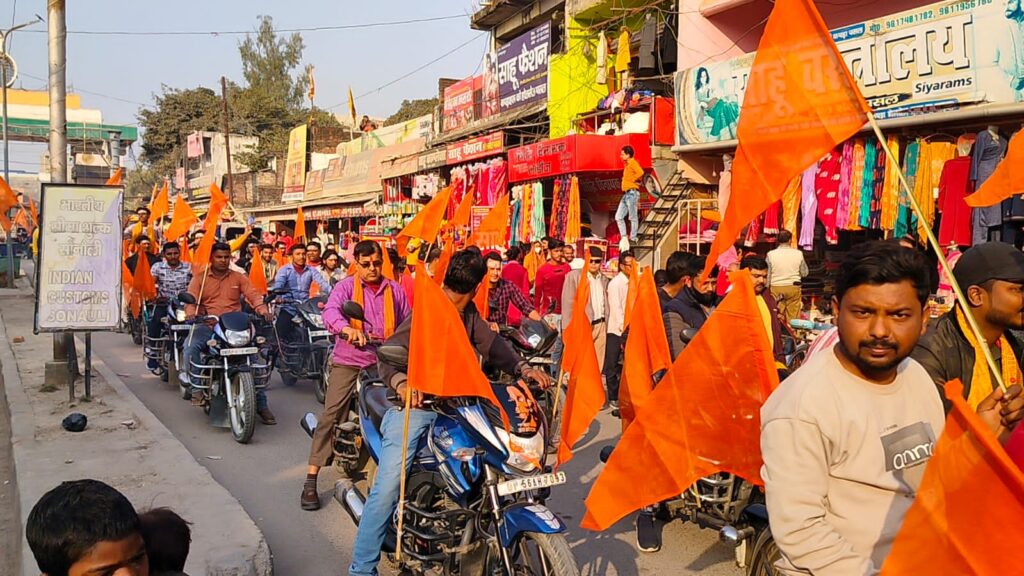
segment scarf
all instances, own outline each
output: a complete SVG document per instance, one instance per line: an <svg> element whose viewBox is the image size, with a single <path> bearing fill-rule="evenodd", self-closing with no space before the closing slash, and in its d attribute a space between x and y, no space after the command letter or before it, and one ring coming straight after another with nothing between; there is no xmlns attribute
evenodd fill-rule
<svg viewBox="0 0 1024 576"><path fill-rule="evenodd" d="M385 303L384 310L384 331L383 338L387 339L393 334L396 326L395 317L395 310L393 292L391 283L385 281L385 286L384 299ZM357 278L354 281L353 300L365 309L364 302L364 289L363 282ZM351 320L350 324L354 329L363 331L363 322L356 320Z"/></svg>
<svg viewBox="0 0 1024 576"><path fill-rule="evenodd" d="M984 352L967 322L961 306L957 305L955 309L957 324L973 349L975 358L969 395L967 400L973 410L990 394L994 391L994 387L988 365L985 359ZM1021 370L1016 359L1015 354L1006 337L1000 337L997 342L1000 347L1001 355L1001 372L1006 387L1021 383L1022 379Z"/></svg>

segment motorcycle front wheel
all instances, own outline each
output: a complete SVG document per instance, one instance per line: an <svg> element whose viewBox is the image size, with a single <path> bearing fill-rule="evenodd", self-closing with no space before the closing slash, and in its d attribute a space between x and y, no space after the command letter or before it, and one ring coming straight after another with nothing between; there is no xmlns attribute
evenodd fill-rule
<svg viewBox="0 0 1024 576"><path fill-rule="evenodd" d="M321 405L325 404L331 366L331 359L329 355L326 354L321 365L320 375L315 384L314 390L316 399Z"/></svg>
<svg viewBox="0 0 1024 576"><path fill-rule="evenodd" d="M255 385L251 372L239 372L231 378L232 395L234 399L234 405L230 410L230 419L232 434L236 442L244 444L250 441L254 432L256 413Z"/></svg>
<svg viewBox="0 0 1024 576"><path fill-rule="evenodd" d="M580 572L573 554L564 534L547 534L531 532L524 532L518 539L511 551L514 576L579 576ZM500 553L494 552L489 559L487 574L491 576L505 575L505 570Z"/></svg>
<svg viewBox="0 0 1024 576"><path fill-rule="evenodd" d="M747 576L775 576L780 573L775 568L776 562L780 560L782 556L781 551L774 540L771 530L766 526L757 536L753 545L752 556L751 560L748 566Z"/></svg>

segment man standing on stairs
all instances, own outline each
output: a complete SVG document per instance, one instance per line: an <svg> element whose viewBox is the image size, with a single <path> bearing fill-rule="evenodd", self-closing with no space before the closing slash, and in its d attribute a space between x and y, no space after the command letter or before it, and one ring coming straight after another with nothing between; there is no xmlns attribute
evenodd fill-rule
<svg viewBox="0 0 1024 576"><path fill-rule="evenodd" d="M631 245L636 243L639 225L638 218L638 208L640 183L645 173L634 157L635 153L632 146L627 145L622 148L620 156L624 164L622 183L623 194L615 214L615 218L620 234L620 250L629 250ZM626 219L628 215L630 226L627 236Z"/></svg>

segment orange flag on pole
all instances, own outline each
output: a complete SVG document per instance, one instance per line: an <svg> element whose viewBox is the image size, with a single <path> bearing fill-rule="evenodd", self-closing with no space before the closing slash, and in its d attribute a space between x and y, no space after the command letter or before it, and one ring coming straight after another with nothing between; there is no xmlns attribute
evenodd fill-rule
<svg viewBox="0 0 1024 576"><path fill-rule="evenodd" d="M637 408L645 402L654 387L653 375L657 372L668 369L673 365L666 335L652 269L646 268L640 278L629 337L626 339L621 384L619 393L620 411L623 431L627 430L635 418ZM672 378L672 373L668 372L664 378Z"/></svg>
<svg viewBox="0 0 1024 576"><path fill-rule="evenodd" d="M634 259L632 267L629 275L628 286L625 308L623 330L629 327L633 315L633 311L636 303L639 286L639 263Z"/></svg>
<svg viewBox="0 0 1024 576"><path fill-rule="evenodd" d="M478 288L478 289L473 301L481 317L485 320L489 320L489 289L490 291L489 281L486 276Z"/></svg>
<svg viewBox="0 0 1024 576"><path fill-rule="evenodd" d="M165 180L159 192L150 205L151 221L157 222L169 213L169 194L167 181Z"/></svg>
<svg viewBox="0 0 1024 576"><path fill-rule="evenodd" d="M962 383L958 380L946 384L944 391L953 407L947 418L943 433L935 444L913 504L904 518L902 526L882 567L882 576L897 576L927 574L945 574L991 576L1018 573L1020 545L1024 540L1024 473L1012 461L993 433L962 397Z"/></svg>
<svg viewBox="0 0 1024 576"><path fill-rule="evenodd" d="M407 256L407 245L410 239L417 238L429 244L436 242L448 205L451 194L451 187L446 187L437 194L405 227L396 237L397 249L400 256Z"/></svg>
<svg viewBox="0 0 1024 576"><path fill-rule="evenodd" d="M581 526L594 530L604 530L632 511L679 495L700 478L723 471L737 475L754 484L760 484L760 408L778 382L768 335L763 325L749 272L741 272L733 276L733 288L674 363L668 376L662 379L639 410L636 419L625 432L586 500L587 512ZM641 324L643 316L636 316L633 331ZM737 326L749 327L744 330L736 330Z"/></svg>
<svg viewBox="0 0 1024 576"><path fill-rule="evenodd" d="M704 276L709 275L719 256L732 245L744 227L781 198L790 181L839 144L856 134L864 125L870 110L854 81L812 0L776 0L766 25L749 75L737 132L739 142L732 168L732 193L727 207L720 207L725 213L708 255Z"/></svg>
<svg viewBox="0 0 1024 576"><path fill-rule="evenodd" d="M132 311L135 316L139 315L143 303L156 298L157 292L155 281L152 275L148 258L146 254L140 252L137 255L137 260L134 275L132 281L132 290L133 296L132 303Z"/></svg>
<svg viewBox="0 0 1024 576"><path fill-rule="evenodd" d="M255 257L250 264L249 275L250 282L261 294L266 295L268 291L268 283L262 259L261 257ZM314 281L310 288L310 297L314 296L312 290L315 285L318 289L318 285Z"/></svg>
<svg viewBox="0 0 1024 576"><path fill-rule="evenodd" d="M9 232L11 228L11 221L7 215L11 209L18 205L17 197L7 182L0 176L0 222L5 230Z"/></svg>
<svg viewBox="0 0 1024 576"><path fill-rule="evenodd" d="M590 297L590 275L583 271L574 297L572 319L563 334L564 349L560 369L569 376L562 417L561 443L558 448L556 467L560 467L573 457L572 446L585 435L592 422L603 406L605 398L600 367L593 338L592 325L586 314L587 305Z"/></svg>
<svg viewBox="0 0 1024 576"><path fill-rule="evenodd" d="M504 246L508 235L510 212L509 195L505 194L497 202L470 237L467 245L475 245L482 247Z"/></svg>
<svg viewBox="0 0 1024 576"><path fill-rule="evenodd" d="M211 222L216 221L213 225L214 228L219 221L222 211L228 206L228 200L219 187L215 183L211 183L210 188L210 202L209 207L204 224L204 230L209 232L211 228Z"/></svg>
<svg viewBox="0 0 1024 576"><path fill-rule="evenodd" d="M190 228L199 220L197 215L184 199L183 195L179 195L175 200L173 216L171 222L165 230L164 236L166 241L175 241L187 233Z"/></svg>
<svg viewBox="0 0 1024 576"><path fill-rule="evenodd" d="M295 219L293 238L296 243L302 238L304 242L308 242L308 238L306 238L306 230L303 211L301 206L297 207L296 221Z"/></svg>
<svg viewBox="0 0 1024 576"><path fill-rule="evenodd" d="M134 282L134 279L132 274L126 263L125 259L122 259L121 278L122 291L126 298L129 298L132 292L132 286Z"/></svg>
<svg viewBox="0 0 1024 576"><path fill-rule="evenodd" d="M181 236L180 243L181 261L186 262L192 263L193 259L192 252L188 243L187 238Z"/></svg>
<svg viewBox="0 0 1024 576"><path fill-rule="evenodd" d="M123 168L118 167L114 174L109 177L105 184L105 185L110 186L121 186L123 179Z"/></svg>
<svg viewBox="0 0 1024 576"><path fill-rule="evenodd" d="M32 199L29 199L29 207L33 222L36 227L39 223L39 215L37 205Z"/></svg>
<svg viewBox="0 0 1024 576"><path fill-rule="evenodd" d="M965 197L963 202L972 207L982 207L991 206L1013 196L1024 193L1024 138L1019 130L1009 141L1006 156L1000 161L995 170L975 192Z"/></svg>
<svg viewBox="0 0 1024 576"><path fill-rule="evenodd" d="M474 194L467 192L460 202L452 219L452 226L460 230L470 226L472 208L474 204Z"/></svg>
<svg viewBox="0 0 1024 576"><path fill-rule="evenodd" d="M443 281L451 258L454 253L454 237L450 235L446 235L440 256L434 266L433 275L434 282L439 286L443 285Z"/></svg>
<svg viewBox="0 0 1024 576"><path fill-rule="evenodd" d="M496 408L501 406L494 393L491 384L482 371L475 351L468 337L461 315L439 286L430 281L426 275L417 275L414 288L415 300L421 305L413 308L409 349L408 386L424 393L443 397L474 396L490 400ZM445 338L437 338L442 333ZM503 410L502 417L507 421Z"/></svg>

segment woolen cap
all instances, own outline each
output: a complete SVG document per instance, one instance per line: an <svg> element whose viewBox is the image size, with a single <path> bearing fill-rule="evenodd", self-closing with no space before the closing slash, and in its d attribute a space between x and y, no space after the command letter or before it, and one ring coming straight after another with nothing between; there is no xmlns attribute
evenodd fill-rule
<svg viewBox="0 0 1024 576"><path fill-rule="evenodd" d="M963 289L973 285L980 285L990 280L1000 280L1024 284L1024 253L1017 249L1012 245L1000 242L988 242L971 247L963 253L955 265L953 271L953 276Z"/></svg>

